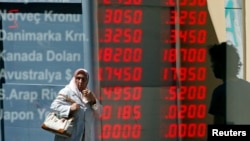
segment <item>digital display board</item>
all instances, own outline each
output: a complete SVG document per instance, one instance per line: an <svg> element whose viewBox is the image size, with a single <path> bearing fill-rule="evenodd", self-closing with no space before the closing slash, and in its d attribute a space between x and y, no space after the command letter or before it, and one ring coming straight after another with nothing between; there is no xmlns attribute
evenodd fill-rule
<svg viewBox="0 0 250 141"><path fill-rule="evenodd" d="M193 141L199 141L206 140L207 117L208 99L209 93L207 83L210 75L207 64L208 60L207 53L208 36L213 33L208 30L209 16L206 0L104 0L98 0L99 57L100 65L99 74L99 78L101 86L101 99L104 106L104 112L102 118L102 131L98 138L108 141L132 141L137 140L150 141L154 140L161 141L174 141L178 140Z"/></svg>

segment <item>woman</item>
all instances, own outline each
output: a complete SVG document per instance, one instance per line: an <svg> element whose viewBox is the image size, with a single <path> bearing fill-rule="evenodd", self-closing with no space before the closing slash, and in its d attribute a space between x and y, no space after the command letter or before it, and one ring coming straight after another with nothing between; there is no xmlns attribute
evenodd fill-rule
<svg viewBox="0 0 250 141"><path fill-rule="evenodd" d="M81 68L76 70L69 84L59 91L59 94L67 96L76 102L74 104L67 102L63 99L56 98L52 103L51 105L51 109L58 113L60 117L68 117L72 114L74 117L74 122L72 136L70 137L64 137L56 135L55 136L54 141L93 141L95 140L95 136L94 123L96 116L100 116L102 109L102 107L98 100L93 93L87 87L87 86L89 79L89 75L87 71L88 70L82 69Z"/></svg>

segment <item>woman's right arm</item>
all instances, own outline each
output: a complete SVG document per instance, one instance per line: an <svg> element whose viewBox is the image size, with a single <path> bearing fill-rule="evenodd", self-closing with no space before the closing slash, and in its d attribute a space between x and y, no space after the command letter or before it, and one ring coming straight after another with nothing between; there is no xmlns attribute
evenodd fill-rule
<svg viewBox="0 0 250 141"><path fill-rule="evenodd" d="M70 115L71 109L71 104L66 101L64 97L60 96L61 95L66 95L67 91L63 89L62 89L57 96L53 101L51 104L50 108L54 111L61 117L68 117ZM72 109L74 110L75 106L74 105Z"/></svg>

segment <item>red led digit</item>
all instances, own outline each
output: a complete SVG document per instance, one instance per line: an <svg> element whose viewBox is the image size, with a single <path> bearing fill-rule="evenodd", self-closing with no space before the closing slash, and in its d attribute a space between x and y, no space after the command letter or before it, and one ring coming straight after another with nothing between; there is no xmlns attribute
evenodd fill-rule
<svg viewBox="0 0 250 141"><path fill-rule="evenodd" d="M186 81L186 80L190 81L194 81L197 79L195 79L197 74L196 73L196 67L192 67L188 68L184 67L181 67L179 70L179 77L180 75L179 80L182 81Z"/></svg>
<svg viewBox="0 0 250 141"><path fill-rule="evenodd" d="M122 98L122 91L121 87L115 87L114 89L113 96L113 100L118 101L116 100L121 100Z"/></svg>
<svg viewBox="0 0 250 141"><path fill-rule="evenodd" d="M132 116L134 120L137 120L141 118L141 105L134 105L133 110Z"/></svg>
<svg viewBox="0 0 250 141"><path fill-rule="evenodd" d="M140 62L142 57L142 49L140 48L132 48L134 49L129 48L125 48L124 51L124 55L122 60L125 62Z"/></svg>
<svg viewBox="0 0 250 141"><path fill-rule="evenodd" d="M200 100L204 100L206 97L206 86L183 86L181 87L186 87L188 89L186 95L187 95L187 99L190 100L196 100L194 99Z"/></svg>
<svg viewBox="0 0 250 141"><path fill-rule="evenodd" d="M195 131L197 131L196 135L198 136L196 137L205 137L207 132L206 130L207 124L205 123L199 123L201 124L197 124L197 130Z"/></svg>
<svg viewBox="0 0 250 141"><path fill-rule="evenodd" d="M206 21L207 17L207 11L200 11L198 15L197 22L198 25L202 25L206 24L207 20Z"/></svg>
<svg viewBox="0 0 250 141"><path fill-rule="evenodd" d="M177 110L177 115L178 113L177 117L180 119L183 119L188 117L186 116L188 112L191 112L191 110L187 110L190 108L187 108L193 106L191 105L187 105L183 104L179 106L175 105L176 109L174 110Z"/></svg>
<svg viewBox="0 0 250 141"><path fill-rule="evenodd" d="M112 15L113 11L112 9L105 9L104 19L104 23L108 24L106 23L112 23L112 19L113 13Z"/></svg>
<svg viewBox="0 0 250 141"><path fill-rule="evenodd" d="M112 137L113 139L117 139L121 137L121 135L122 129L120 128L122 128L120 124L114 124L113 127L112 133Z"/></svg>
<svg viewBox="0 0 250 141"><path fill-rule="evenodd" d="M176 4L176 0L165 0L165 4L168 6L175 6Z"/></svg>
<svg viewBox="0 0 250 141"><path fill-rule="evenodd" d="M140 138L141 134L141 129L142 131L141 126L140 124L135 124L133 127L132 138L136 139Z"/></svg>
<svg viewBox="0 0 250 141"><path fill-rule="evenodd" d="M196 43L195 38L196 40L195 32L198 32L195 30L180 30L178 35L179 35L180 40L181 38L181 42L192 43ZM191 37L191 41L189 40Z"/></svg>
<svg viewBox="0 0 250 141"><path fill-rule="evenodd" d="M135 48L126 47L124 48L118 47L114 48L108 47L104 47L106 48L99 48L99 54L98 59L99 61L108 62L117 62L115 63L122 62L133 62L137 63L141 61L142 57L142 48L135 47Z"/></svg>
<svg viewBox="0 0 250 141"><path fill-rule="evenodd" d="M121 106L118 106L117 114L117 118L120 119L126 120L134 118L132 119L140 119L141 113L140 109L141 109L140 105L125 105Z"/></svg>
<svg viewBox="0 0 250 141"><path fill-rule="evenodd" d="M204 44L206 40L206 36L207 32L206 30L196 30L190 29L192 30L180 30L179 35L180 38L182 42L193 44L195 43Z"/></svg>
<svg viewBox="0 0 250 141"><path fill-rule="evenodd" d="M104 33L104 37L102 41L108 43L108 42L112 42L112 40L113 32L111 28L105 28Z"/></svg>
<svg viewBox="0 0 250 141"><path fill-rule="evenodd" d="M187 137L191 138L198 137L200 138L205 137L206 133L206 126L208 126L204 123L184 123L176 124L178 123L173 123L168 125L166 135L165 133L165 138L187 138Z"/></svg>
<svg viewBox="0 0 250 141"><path fill-rule="evenodd" d="M170 68L170 72L172 75L172 80L179 80L178 76L179 72L179 69L178 71L176 67L172 67Z"/></svg>
<svg viewBox="0 0 250 141"><path fill-rule="evenodd" d="M102 100L111 100L118 101L122 100L127 101L131 100L136 101L141 100L142 92L142 87L138 86L134 87L126 86L123 87L119 86L111 86L113 87L109 86L111 87L102 87L102 92L101 94Z"/></svg>
<svg viewBox="0 0 250 141"><path fill-rule="evenodd" d="M117 47L114 49L112 50L115 50L115 53L112 53L112 55L114 59L110 61L116 62L122 62L125 60L121 59L120 59L122 55L123 57L123 54L125 54L122 48ZM121 61L121 60L122 60L123 61ZM128 60L128 62L129 62L129 61Z"/></svg>
<svg viewBox="0 0 250 141"><path fill-rule="evenodd" d="M206 2L206 0L190 0L188 4L190 6L205 6ZM184 7L185 5L187 3L184 3ZM180 0L183 1L185 0ZM180 4L181 6L181 3Z"/></svg>
<svg viewBox="0 0 250 141"><path fill-rule="evenodd" d="M188 49L184 47L184 48L179 49L181 50L181 61L185 61L190 62L196 61L196 57L197 49L195 49L195 48L191 50L191 49L188 48ZM192 58L190 60L186 59L188 58ZM189 50L189 54L188 52ZM193 57L190 57L191 56Z"/></svg>
<svg viewBox="0 0 250 141"><path fill-rule="evenodd" d="M177 24L177 18L178 20L177 16L178 18L178 12L176 10L172 10L168 13L167 11L167 14L170 14L168 15L164 15L164 17L168 18L165 20L165 24L168 24L173 25Z"/></svg>
<svg viewBox="0 0 250 141"><path fill-rule="evenodd" d="M140 29L135 29L131 31L131 29L125 29L124 36L125 39L124 40L125 43L131 43L129 42L136 43L140 43L141 42L142 34L142 30ZM131 36L132 34L132 38Z"/></svg>
<svg viewBox="0 0 250 141"><path fill-rule="evenodd" d="M196 72L197 74L194 79L189 79L191 80L195 80L196 79L198 81L202 81L206 80L207 68L205 67L199 67L195 68L198 70ZM190 71L189 73L191 73Z"/></svg>
<svg viewBox="0 0 250 141"><path fill-rule="evenodd" d="M187 129L187 136L192 138L197 136L197 132L196 134L197 129L197 125L195 124L190 124Z"/></svg>
<svg viewBox="0 0 250 141"><path fill-rule="evenodd" d="M133 90L133 95L132 99L135 100L140 100L142 95L142 87L134 87Z"/></svg>
<svg viewBox="0 0 250 141"><path fill-rule="evenodd" d="M136 119L136 120L140 119L141 115L141 106L139 105L123 105L125 106L120 106L118 107L117 118L120 119L126 120L131 119Z"/></svg>
<svg viewBox="0 0 250 141"><path fill-rule="evenodd" d="M191 119L194 118L205 118L206 112L206 106L204 104L194 105L196 104L192 104L188 106L187 118Z"/></svg>
<svg viewBox="0 0 250 141"><path fill-rule="evenodd" d="M99 41L101 42L108 43L114 42L112 43L139 43L141 42L142 34L142 30L140 29L123 28L105 28L102 36L102 33ZM102 37L103 35L105 37Z"/></svg>
<svg viewBox="0 0 250 141"><path fill-rule="evenodd" d="M163 78L161 79L166 80L170 78L167 76L171 76L172 77L171 80L188 81L204 81L206 78L206 74L207 68L205 67L183 67L179 68L173 67L169 67L171 68L163 68L162 73Z"/></svg>
<svg viewBox="0 0 250 141"><path fill-rule="evenodd" d="M110 124L106 124L102 126L102 131L100 136L99 137L99 138L106 139L110 138L111 137L110 133L111 135L112 126Z"/></svg>
<svg viewBox="0 0 250 141"><path fill-rule="evenodd" d="M202 44L204 44L206 41L207 35L207 31L205 30L198 30L198 35L196 35L200 37L197 38L197 43Z"/></svg>
<svg viewBox="0 0 250 141"><path fill-rule="evenodd" d="M133 139L137 139L141 137L141 125L139 124L104 124L102 127L102 131L100 135L99 134L99 138L106 139L129 139L127 138Z"/></svg>
<svg viewBox="0 0 250 141"><path fill-rule="evenodd" d="M186 99L191 100L187 98L186 97L187 93L189 96L190 94L186 92L188 92L188 88L189 89L191 88L187 86L182 86L181 85L180 90L178 93L178 98L177 96L178 100L182 100Z"/></svg>
<svg viewBox="0 0 250 141"><path fill-rule="evenodd" d="M172 123L174 124L170 124L167 130L169 131L165 134L165 138L176 138L177 136L178 127L177 123Z"/></svg>
<svg viewBox="0 0 250 141"><path fill-rule="evenodd" d="M177 71L176 70L178 69L174 68L170 67L172 68L163 68L162 72L162 76L163 76L162 80L170 80L168 79L173 80L177 80Z"/></svg>
<svg viewBox="0 0 250 141"><path fill-rule="evenodd" d="M113 22L116 24L122 23L123 15L123 10L121 9L117 9L113 11L113 16L112 14L113 20Z"/></svg>
<svg viewBox="0 0 250 141"><path fill-rule="evenodd" d="M130 137L130 133L132 129L131 130L131 125L127 124L124 124L122 136L123 139L128 139Z"/></svg>
<svg viewBox="0 0 250 141"><path fill-rule="evenodd" d="M128 81L140 81L142 76L142 68L140 67L104 67L99 69L103 70L99 72L103 74L99 74L104 77L103 78L102 80L106 80L113 81L111 80Z"/></svg>
<svg viewBox="0 0 250 141"><path fill-rule="evenodd" d="M133 139L137 139L140 138L141 134L141 129L142 131L141 126L140 124L134 124L132 128L132 130L131 135Z"/></svg>
<svg viewBox="0 0 250 141"><path fill-rule="evenodd" d="M169 30L171 31L163 31L164 41L164 43L170 44L171 43L176 43L177 36L178 34L177 30L173 29Z"/></svg>
<svg viewBox="0 0 250 141"><path fill-rule="evenodd" d="M206 49L204 48L184 48L186 47L180 49L181 59L182 62L197 62L201 63L205 62L206 58Z"/></svg>
<svg viewBox="0 0 250 141"><path fill-rule="evenodd" d="M164 49L163 52L163 61L166 62L171 62L169 63L174 62L176 61L177 54L177 50L174 48L170 48L172 49Z"/></svg>
<svg viewBox="0 0 250 141"><path fill-rule="evenodd" d="M179 0L179 6L205 6L206 4L206 0ZM170 6L176 6L177 2L176 4L176 0L165 0L165 5Z"/></svg>
<svg viewBox="0 0 250 141"><path fill-rule="evenodd" d="M142 10L138 9L134 10L128 9L107 9L109 8L105 9L104 18L104 23L107 24L113 23L116 24L141 24L142 20L143 13Z"/></svg>
<svg viewBox="0 0 250 141"><path fill-rule="evenodd" d="M199 118L197 119L205 118L206 114L206 105L204 104L197 104L199 105L193 104L188 104L190 105L183 104L179 105L173 104L171 105L169 105L168 108L167 114L165 115L165 119L176 119L174 118L182 119L186 118L188 119L192 119Z"/></svg>
<svg viewBox="0 0 250 141"><path fill-rule="evenodd" d="M123 80L123 73L128 71L127 70L126 68L123 69L115 69L111 70L114 72L112 73L116 78L118 80ZM129 73L125 73L130 75L132 74ZM125 71L124 72L124 70L125 70Z"/></svg>
<svg viewBox="0 0 250 141"><path fill-rule="evenodd" d="M206 4L206 0L180 0L179 5L182 6L205 6Z"/></svg>
<svg viewBox="0 0 250 141"><path fill-rule="evenodd" d="M187 10L189 11L185 10L182 10L178 13L180 13L179 18L179 24L182 25L204 25L206 22L207 16L207 12L205 11L195 11L191 10L193 11ZM178 12L173 12L176 13Z"/></svg>
<svg viewBox="0 0 250 141"><path fill-rule="evenodd" d="M200 6L206 6L207 2L207 0L197 0L197 5Z"/></svg>
<svg viewBox="0 0 250 141"><path fill-rule="evenodd" d="M198 129L193 131L197 131L196 132L192 134L190 130L190 132L187 133L189 133L188 136L189 137L205 137L206 135L206 130L207 124L205 123L190 123L190 124L189 128L192 124L194 127L194 128Z"/></svg>
<svg viewBox="0 0 250 141"><path fill-rule="evenodd" d="M206 97L206 92L207 94L206 89L207 87L203 85L204 86L189 86L188 89L188 93L187 91L188 95L187 99L191 100L195 99L200 100L204 100Z"/></svg>
<svg viewBox="0 0 250 141"><path fill-rule="evenodd" d="M123 93L124 95L123 100L128 101L126 100L131 100L136 101L141 99L142 91L142 87L124 87L123 89Z"/></svg>
<svg viewBox="0 0 250 141"><path fill-rule="evenodd" d="M103 4L111 4L111 0L102 0Z"/></svg>
<svg viewBox="0 0 250 141"><path fill-rule="evenodd" d="M136 101L141 99L142 91L142 87L123 87L122 91L123 89L123 99L121 99L126 101L129 100L136 100Z"/></svg>
<svg viewBox="0 0 250 141"><path fill-rule="evenodd" d="M206 78L206 68L204 67L193 67L185 68L187 67L182 67L179 69L180 73L180 81L204 81Z"/></svg>
<svg viewBox="0 0 250 141"><path fill-rule="evenodd" d="M188 14L188 18L186 19L189 19L187 23L187 24L192 25L202 25L206 24L207 14L207 12L205 11L189 11Z"/></svg>
<svg viewBox="0 0 250 141"><path fill-rule="evenodd" d="M124 71L124 81L131 81L129 80L140 81L141 80L142 72L142 68L141 67L137 67L133 69L132 75L131 76L130 69L131 68L126 68L128 69L125 68L127 71Z"/></svg>
<svg viewBox="0 0 250 141"><path fill-rule="evenodd" d="M168 69L169 70L168 68L164 68L162 71L162 80L168 80L169 79L168 75L169 73Z"/></svg>
<svg viewBox="0 0 250 141"><path fill-rule="evenodd" d="M111 105L104 105L103 108L103 110L101 118L103 120L109 120L111 117L112 108Z"/></svg>
<svg viewBox="0 0 250 141"><path fill-rule="evenodd" d="M121 37L122 39L124 29L120 28L115 28L117 29L114 29L113 39L112 42L116 43L120 43L121 41ZM131 34L128 34L129 37L131 37Z"/></svg>
<svg viewBox="0 0 250 141"><path fill-rule="evenodd" d="M193 104L189 106L189 112L187 114L187 118L190 118L188 119L193 118L201 118L199 119L205 118L206 114L206 110L207 108L205 104L201 104L197 105Z"/></svg>
<svg viewBox="0 0 250 141"><path fill-rule="evenodd" d="M165 114L165 119L173 119L177 118L177 109L176 111L177 106L175 105L171 105L168 107L168 111L166 115Z"/></svg>
<svg viewBox="0 0 250 141"><path fill-rule="evenodd" d="M176 68L169 67L171 68L163 68L163 72L162 70L163 76L162 74L163 78L161 79L166 80L175 80L173 81L178 80L180 79L177 78L179 71L178 73Z"/></svg>
<svg viewBox="0 0 250 141"><path fill-rule="evenodd" d="M194 36L197 36L194 34L198 31L196 30L191 30L187 32L185 32L183 33L188 33L189 35L188 34L189 38L189 42L192 43L196 43L196 38L198 38ZM185 34L183 35L186 37L183 38L185 43L186 42L188 41L186 41L187 37L186 39L187 35ZM180 38L182 38L182 33L181 35L182 32L180 32Z"/></svg>
<svg viewBox="0 0 250 141"><path fill-rule="evenodd" d="M196 23L196 19L200 18L196 16L196 13L198 12L194 11L189 11L188 13L189 17L188 15L189 19L188 17L189 21L188 19L189 22L187 23L190 25L195 25Z"/></svg>
<svg viewBox="0 0 250 141"><path fill-rule="evenodd" d="M101 59L105 62L109 62L112 58L112 51L113 53L112 48L108 48L110 47L103 49L101 48L99 49L100 53L103 53L99 55L103 57Z"/></svg>
<svg viewBox="0 0 250 141"><path fill-rule="evenodd" d="M105 96L105 99L111 99L112 95L112 91L111 87L105 87L101 90L103 90L103 94L102 94L104 98Z"/></svg>
<svg viewBox="0 0 250 141"><path fill-rule="evenodd" d="M123 88L123 93L124 95L123 100L127 101L128 100L135 100L133 98L134 92L134 88L126 87Z"/></svg>
<svg viewBox="0 0 250 141"><path fill-rule="evenodd" d="M109 0L102 0L102 3L105 4L114 4L129 5L140 5L142 2L142 0L111 0L113 1Z"/></svg>
<svg viewBox="0 0 250 141"><path fill-rule="evenodd" d="M185 20L187 19L189 11L183 10L182 9L179 13L179 24L183 25L184 23L185 25Z"/></svg>
<svg viewBox="0 0 250 141"><path fill-rule="evenodd" d="M206 42L207 32L206 30L193 30L195 29L187 30L181 30L171 29L170 32L170 34L165 34L164 41L166 43L174 43L176 42L176 38L178 38L179 37L181 42L185 43L194 44L204 44Z"/></svg>
<svg viewBox="0 0 250 141"><path fill-rule="evenodd" d="M124 42L127 43L131 42L132 38L134 37L131 33L131 29L125 29L124 32ZM140 42L140 41L139 40L139 42Z"/></svg>
<svg viewBox="0 0 250 141"><path fill-rule="evenodd" d="M170 86L168 89L168 94L170 94L166 96L165 99L168 100L176 100L177 98L177 86Z"/></svg>
<svg viewBox="0 0 250 141"><path fill-rule="evenodd" d="M177 86L171 86L168 88L168 92L166 92L167 94L165 97L166 100L204 100L206 97L206 86L202 85L200 86L193 85L189 86L181 86L177 88ZM177 91L178 89L178 93Z"/></svg>
<svg viewBox="0 0 250 141"><path fill-rule="evenodd" d="M120 4L129 5L140 5L142 2L142 0L118 0L119 5Z"/></svg>
<svg viewBox="0 0 250 141"><path fill-rule="evenodd" d="M135 10L133 13L133 14L132 18L130 18L132 17L127 14L125 14L125 22L123 23L127 24L130 23L137 24L141 24L142 22L143 11L141 10ZM132 19L132 23L131 21Z"/></svg>
<svg viewBox="0 0 250 141"><path fill-rule="evenodd" d="M188 126L185 122L184 124L180 124L179 126L178 133L178 137L182 138L187 137L187 130ZM190 126L190 125L189 124L189 126Z"/></svg>

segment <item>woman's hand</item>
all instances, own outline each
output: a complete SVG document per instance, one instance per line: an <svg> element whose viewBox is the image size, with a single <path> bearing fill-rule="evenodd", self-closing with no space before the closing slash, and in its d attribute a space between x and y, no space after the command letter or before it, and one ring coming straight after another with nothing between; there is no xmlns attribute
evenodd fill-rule
<svg viewBox="0 0 250 141"><path fill-rule="evenodd" d="M85 89L84 91L83 89L83 96L86 97L88 101L91 105L96 103L96 99L94 95L89 89Z"/></svg>
<svg viewBox="0 0 250 141"><path fill-rule="evenodd" d="M70 107L70 111L76 111L80 109L80 105L77 103L73 103Z"/></svg>

